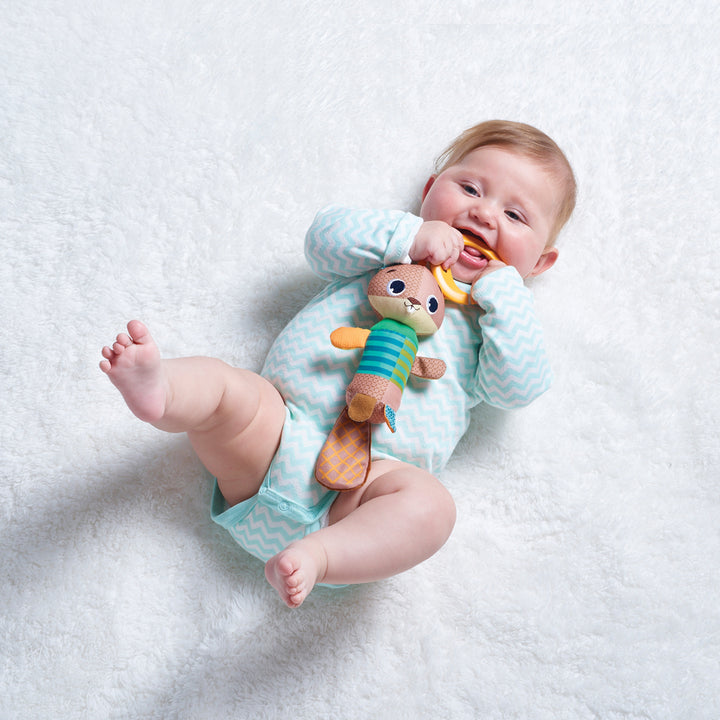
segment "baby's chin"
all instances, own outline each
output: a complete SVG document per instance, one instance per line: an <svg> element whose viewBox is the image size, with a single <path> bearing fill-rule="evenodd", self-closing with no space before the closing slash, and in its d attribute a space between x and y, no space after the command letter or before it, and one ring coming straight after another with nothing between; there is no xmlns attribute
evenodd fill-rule
<svg viewBox="0 0 720 720"><path fill-rule="evenodd" d="M471 285L483 275L504 267L509 267L500 261L491 260L486 262L482 268L478 268L474 264L471 268L464 266L459 262L452 266L451 269L454 281Z"/></svg>
<svg viewBox="0 0 720 720"><path fill-rule="evenodd" d="M466 264L460 260L451 267L453 278L457 281L468 284L472 284L480 275L487 266L488 262L486 258L482 258L482 261L474 262L470 264Z"/></svg>

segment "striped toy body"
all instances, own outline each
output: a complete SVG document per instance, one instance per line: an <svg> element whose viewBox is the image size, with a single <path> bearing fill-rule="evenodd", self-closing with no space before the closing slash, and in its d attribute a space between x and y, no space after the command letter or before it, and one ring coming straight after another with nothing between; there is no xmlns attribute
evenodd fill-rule
<svg viewBox="0 0 720 720"><path fill-rule="evenodd" d="M386 422L391 430L395 430L394 416L400 405L403 391L406 385L414 363L418 348L417 333L410 327L391 319L383 319L371 328L357 371L347 390L346 399L351 417L367 414L359 408L371 406L368 397L373 399L372 414L366 419L373 423Z"/></svg>

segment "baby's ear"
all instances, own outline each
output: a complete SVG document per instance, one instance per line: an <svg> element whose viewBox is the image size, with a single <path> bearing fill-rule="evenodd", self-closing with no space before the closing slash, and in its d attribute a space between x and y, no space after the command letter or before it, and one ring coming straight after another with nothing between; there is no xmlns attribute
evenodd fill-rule
<svg viewBox="0 0 720 720"><path fill-rule="evenodd" d="M555 247L550 247L543 252L532 271L529 273L529 277L535 277L550 269L555 263L559 255L559 250Z"/></svg>
<svg viewBox="0 0 720 720"><path fill-rule="evenodd" d="M425 185L422 195L422 200L424 201L430 189L434 183L437 176L436 175L432 175L428 180Z"/></svg>

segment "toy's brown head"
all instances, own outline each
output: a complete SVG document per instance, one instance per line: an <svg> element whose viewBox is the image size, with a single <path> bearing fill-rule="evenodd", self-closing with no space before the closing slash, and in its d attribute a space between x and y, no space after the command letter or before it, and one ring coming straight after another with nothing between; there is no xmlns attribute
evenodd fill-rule
<svg viewBox="0 0 720 720"><path fill-rule="evenodd" d="M413 328L418 335L429 335L435 333L443 321L445 307L444 298L436 281L432 274L424 265L402 264L384 268L371 279L368 289L368 298L375 311L384 318L390 318Z"/></svg>

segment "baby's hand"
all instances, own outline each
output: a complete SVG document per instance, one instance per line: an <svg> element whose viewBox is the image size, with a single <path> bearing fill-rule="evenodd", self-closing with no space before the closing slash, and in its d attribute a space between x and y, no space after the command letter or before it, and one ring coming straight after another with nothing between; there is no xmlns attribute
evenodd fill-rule
<svg viewBox="0 0 720 720"><path fill-rule="evenodd" d="M413 262L428 262L433 265L441 265L446 270L456 262L464 246L463 238L461 232L442 221L426 221L421 226L416 235L409 252L409 256Z"/></svg>
<svg viewBox="0 0 720 720"><path fill-rule="evenodd" d="M470 284L472 285L479 280L479 279L488 275L491 273L507 266L506 264L499 260L490 259L487 265L479 272L472 279Z"/></svg>

